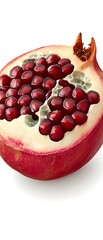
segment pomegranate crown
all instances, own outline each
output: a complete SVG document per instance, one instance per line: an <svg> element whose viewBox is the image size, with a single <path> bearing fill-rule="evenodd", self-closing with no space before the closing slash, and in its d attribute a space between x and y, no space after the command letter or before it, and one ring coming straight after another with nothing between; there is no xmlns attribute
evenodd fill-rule
<svg viewBox="0 0 103 240"><path fill-rule="evenodd" d="M79 33L76 40L74 45L73 47L73 51L76 56L82 61L84 62L88 60L89 58L89 60L93 60L94 56L95 58L96 52L96 45L95 40L92 36L90 44L88 44L88 48L84 47L84 44L82 40L82 33Z"/></svg>

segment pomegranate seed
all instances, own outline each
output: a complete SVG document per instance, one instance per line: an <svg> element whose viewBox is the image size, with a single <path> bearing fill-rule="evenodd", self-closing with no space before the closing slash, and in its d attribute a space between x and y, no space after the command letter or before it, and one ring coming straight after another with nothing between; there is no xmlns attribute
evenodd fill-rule
<svg viewBox="0 0 103 240"><path fill-rule="evenodd" d="M20 78L23 71L22 67L18 66L13 67L10 71L10 77L15 78Z"/></svg>
<svg viewBox="0 0 103 240"><path fill-rule="evenodd" d="M47 62L45 58L46 57L42 57L36 61L36 65L42 64L43 65L47 67Z"/></svg>
<svg viewBox="0 0 103 240"><path fill-rule="evenodd" d="M21 79L13 79L10 84L11 89L12 88L14 88L18 89L21 85Z"/></svg>
<svg viewBox="0 0 103 240"><path fill-rule="evenodd" d="M7 91L9 88L9 86L0 86L0 90L5 91Z"/></svg>
<svg viewBox="0 0 103 240"><path fill-rule="evenodd" d="M48 135L50 133L52 125L50 121L47 119L43 119L40 124L39 129L40 133L43 135Z"/></svg>
<svg viewBox="0 0 103 240"><path fill-rule="evenodd" d="M67 81L69 80L60 79L59 81L59 85L64 87L69 86L73 91L74 89L76 87L72 84Z"/></svg>
<svg viewBox="0 0 103 240"><path fill-rule="evenodd" d="M11 107L15 107L17 104L17 98L13 96L9 96L11 97L8 97L5 101L6 106Z"/></svg>
<svg viewBox="0 0 103 240"><path fill-rule="evenodd" d="M55 142L62 140L64 136L64 132L61 126L57 125L54 125L52 128L50 133L49 136L52 141L57 141Z"/></svg>
<svg viewBox="0 0 103 240"><path fill-rule="evenodd" d="M73 84L69 83L69 85L73 91L75 88L75 86Z"/></svg>
<svg viewBox="0 0 103 240"><path fill-rule="evenodd" d="M0 91L0 103L4 103L6 96L6 95L5 91Z"/></svg>
<svg viewBox="0 0 103 240"><path fill-rule="evenodd" d="M22 85L18 92L18 95L25 95L30 93L32 89L30 85L26 84L25 84L23 85Z"/></svg>
<svg viewBox="0 0 103 240"><path fill-rule="evenodd" d="M47 116L50 121L54 124L59 124L62 118L63 118L63 114L62 111L58 110L54 110L54 111L49 112Z"/></svg>
<svg viewBox="0 0 103 240"><path fill-rule="evenodd" d="M74 68L75 67L71 64L67 64L62 67L62 71L63 77L65 77L73 72Z"/></svg>
<svg viewBox="0 0 103 240"><path fill-rule="evenodd" d="M41 64L37 64L39 65L36 65L34 69L35 73L41 76L45 77L46 75L47 70L46 69L45 65Z"/></svg>
<svg viewBox="0 0 103 240"><path fill-rule="evenodd" d="M42 76L35 75L32 80L31 84L33 88L40 88L42 86L43 78Z"/></svg>
<svg viewBox="0 0 103 240"><path fill-rule="evenodd" d="M59 81L59 85L64 87L69 86L69 82L67 80L61 79Z"/></svg>
<svg viewBox="0 0 103 240"><path fill-rule="evenodd" d="M31 114L31 112L30 107L26 106L22 107L20 110L20 114L22 115Z"/></svg>
<svg viewBox="0 0 103 240"><path fill-rule="evenodd" d="M51 65L48 69L48 73L49 77L50 77L56 80L62 78L62 72L61 67L57 64L53 65Z"/></svg>
<svg viewBox="0 0 103 240"><path fill-rule="evenodd" d="M29 60L27 62L23 64L22 68L24 68L22 69L26 71L29 70L33 70L36 64L33 62L35 61Z"/></svg>
<svg viewBox="0 0 103 240"><path fill-rule="evenodd" d="M31 100L30 96L26 95L21 96L18 100L18 104L21 106L28 106L29 105Z"/></svg>
<svg viewBox="0 0 103 240"><path fill-rule="evenodd" d="M62 128L66 131L72 131L75 127L75 122L73 118L72 117L72 116L67 115L65 116L64 116L61 122L61 124Z"/></svg>
<svg viewBox="0 0 103 240"><path fill-rule="evenodd" d="M72 114L76 109L76 104L75 100L70 98L66 98L63 102L63 108L65 113L68 114Z"/></svg>
<svg viewBox="0 0 103 240"><path fill-rule="evenodd" d="M33 120L37 121L39 118L35 113L32 113L32 116Z"/></svg>
<svg viewBox="0 0 103 240"><path fill-rule="evenodd" d="M5 75L0 76L0 87L2 87L9 86L11 79L8 75L5 74Z"/></svg>
<svg viewBox="0 0 103 240"><path fill-rule="evenodd" d="M17 89L9 88L11 89L8 89L7 93L6 91L6 97L12 96L17 97L18 93Z"/></svg>
<svg viewBox="0 0 103 240"><path fill-rule="evenodd" d="M46 59L49 66L53 64L57 64L60 59L60 57L56 54L51 54L46 58L48 59Z"/></svg>
<svg viewBox="0 0 103 240"><path fill-rule="evenodd" d="M22 83L25 84L29 84L33 77L33 71L29 70L28 71L24 71L21 76Z"/></svg>
<svg viewBox="0 0 103 240"><path fill-rule="evenodd" d="M70 59L66 58L63 58L59 60L58 64L61 66L63 66L71 63Z"/></svg>
<svg viewBox="0 0 103 240"><path fill-rule="evenodd" d="M72 95L72 89L68 86L63 88L62 88L59 93L59 96L62 98L70 98Z"/></svg>
<svg viewBox="0 0 103 240"><path fill-rule="evenodd" d="M44 78L42 86L43 86L43 87L46 91L50 90L55 87L56 83L54 79L47 77L45 78Z"/></svg>
<svg viewBox="0 0 103 240"><path fill-rule="evenodd" d="M43 103L37 100L32 100L30 104L31 111L34 112L38 112L38 111L40 107Z"/></svg>
<svg viewBox="0 0 103 240"><path fill-rule="evenodd" d="M7 108L5 112L6 118L9 122L10 121L18 117L19 117L19 112L17 108L10 107L12 108Z"/></svg>
<svg viewBox="0 0 103 240"><path fill-rule="evenodd" d="M4 104L0 104L0 119L4 119L5 118L5 114L6 106Z"/></svg>
<svg viewBox="0 0 103 240"><path fill-rule="evenodd" d="M50 109L53 110L61 110L62 108L62 98L58 97L54 97L50 100L49 105Z"/></svg>
<svg viewBox="0 0 103 240"><path fill-rule="evenodd" d="M36 100L44 102L45 98L45 93L42 89L38 88L37 88L31 92L31 95L32 99L36 99Z"/></svg>
<svg viewBox="0 0 103 240"><path fill-rule="evenodd" d="M82 100L77 104L77 108L80 112L81 111L85 113L89 113L88 112L90 105L89 101L86 99Z"/></svg>
<svg viewBox="0 0 103 240"><path fill-rule="evenodd" d="M73 113L72 116L74 120L77 125L81 125L85 123L87 120L87 115L84 113L80 111L77 111Z"/></svg>
<svg viewBox="0 0 103 240"><path fill-rule="evenodd" d="M53 91L49 90L46 95L45 98L46 96L46 100L51 96L52 92Z"/></svg>
<svg viewBox="0 0 103 240"><path fill-rule="evenodd" d="M79 88L75 88L72 93L73 98L78 102L84 99L87 99L87 95L85 91Z"/></svg>
<svg viewBox="0 0 103 240"><path fill-rule="evenodd" d="M87 93L89 102L92 104L95 104L99 102L100 101L100 97L99 94L95 91L91 91L93 90L90 91Z"/></svg>

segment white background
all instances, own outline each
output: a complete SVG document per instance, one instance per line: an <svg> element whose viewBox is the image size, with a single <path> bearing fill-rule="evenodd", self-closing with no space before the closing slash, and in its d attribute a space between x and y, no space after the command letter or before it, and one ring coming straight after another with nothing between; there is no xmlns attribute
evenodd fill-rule
<svg viewBox="0 0 103 240"><path fill-rule="evenodd" d="M70 240L103 240L103 155L103 146L93 159L88 164L78 171L73 174L61 179L45 182L28 179L16 172L6 165L2 159L0 159L0 240L25 240ZM58 1L54 0L50 1L34 1L36 0L22 1L0 0L0 68L13 58L22 53L43 45L54 44L72 45L74 42L79 32L83 32L83 39L86 44L90 42L90 38L94 36L97 43L97 58L102 69L103 69L103 12L102 1L79 1L68 0Z"/></svg>

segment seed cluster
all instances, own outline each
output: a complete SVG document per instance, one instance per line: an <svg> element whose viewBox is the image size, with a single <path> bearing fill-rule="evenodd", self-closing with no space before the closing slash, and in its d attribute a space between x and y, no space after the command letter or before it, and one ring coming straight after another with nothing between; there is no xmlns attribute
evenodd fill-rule
<svg viewBox="0 0 103 240"><path fill-rule="evenodd" d="M87 115L90 105L94 104L99 102L99 93L92 91L86 92L80 88L75 88L75 86L62 78L66 78L65 77L73 72L74 67L69 59L65 58L61 58L55 54L51 54L46 57L40 57L36 62L31 59L27 59L21 66L14 66L10 71L9 75L2 75L0 78L0 119L5 119L11 121L21 115L25 115L27 114L31 115L35 122L37 121L37 117L36 113L45 102L48 98L48 103L50 111L47 115L47 118L43 119L40 124L39 128L39 132L44 135L48 135L52 141L58 141L62 139L67 131L72 131L76 125L81 125L87 121ZM57 94L57 96L52 96L52 91L56 85L58 79L60 84L61 88Z"/></svg>
<svg viewBox="0 0 103 240"><path fill-rule="evenodd" d="M68 81L60 79L62 80L59 80L59 84L62 85L62 89L58 92L58 96L53 97L48 101L49 107L51 111L48 113L47 118L43 119L40 124L39 129L40 133L44 135L49 135L50 139L54 141L58 141L62 139L63 139L65 133L69 131L72 131L77 125L81 125L85 123L86 122L88 117L87 114L89 110L91 104L95 104L99 102L100 98L98 93L94 91L90 91L87 93L83 90L79 88L74 88L76 87L68 82Z"/></svg>

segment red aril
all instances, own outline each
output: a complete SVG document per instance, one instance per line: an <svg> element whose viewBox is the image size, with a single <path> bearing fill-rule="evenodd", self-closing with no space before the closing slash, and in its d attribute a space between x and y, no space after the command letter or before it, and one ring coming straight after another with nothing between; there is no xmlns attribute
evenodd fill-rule
<svg viewBox="0 0 103 240"><path fill-rule="evenodd" d="M46 94L46 100L51 96L52 92L50 89Z"/></svg>
<svg viewBox="0 0 103 240"><path fill-rule="evenodd" d="M59 60L58 64L63 67L63 66L71 63L70 59L66 58L63 58Z"/></svg>
<svg viewBox="0 0 103 240"><path fill-rule="evenodd" d="M22 107L21 106L20 113L22 115L24 115L29 114L30 116L31 112L30 107L26 106Z"/></svg>
<svg viewBox="0 0 103 240"><path fill-rule="evenodd" d="M51 140L56 142L62 140L64 136L64 132L61 126L59 125L54 125L51 130L51 131L49 135Z"/></svg>
<svg viewBox="0 0 103 240"><path fill-rule="evenodd" d="M5 74L1 76L0 79L0 87L2 87L9 86L11 79L8 75Z"/></svg>
<svg viewBox="0 0 103 240"><path fill-rule="evenodd" d="M53 97L49 102L49 106L51 110L62 110L62 106L63 102L61 97L57 96L58 97Z"/></svg>
<svg viewBox="0 0 103 240"><path fill-rule="evenodd" d="M51 65L48 69L48 76L56 80L60 78L62 78L62 71L61 67L57 64L53 64L55 65Z"/></svg>
<svg viewBox="0 0 103 240"><path fill-rule="evenodd" d="M43 83L42 86L45 91L48 91L54 88L56 84L56 81L53 79L49 77L47 77L43 79Z"/></svg>
<svg viewBox="0 0 103 240"><path fill-rule="evenodd" d="M43 103L37 100L32 100L30 104L31 112L34 112L35 113L36 111L37 113L40 107Z"/></svg>
<svg viewBox="0 0 103 240"><path fill-rule="evenodd" d="M72 91L71 87L67 86L67 87L62 88L59 93L59 97L64 98L62 99L69 98L72 96Z"/></svg>
<svg viewBox="0 0 103 240"><path fill-rule="evenodd" d="M77 125L81 125L85 123L87 120L87 115L84 113L80 111L75 111L72 115L72 116L74 120Z"/></svg>
<svg viewBox="0 0 103 240"><path fill-rule="evenodd" d="M100 101L100 97L98 93L94 91L90 90L92 91L90 91L87 93L89 102L91 103L89 104L96 104Z"/></svg>
<svg viewBox="0 0 103 240"><path fill-rule="evenodd" d="M29 70L28 71L24 71L21 76L22 85L23 84L30 84L31 81L33 77L33 71Z"/></svg>
<svg viewBox="0 0 103 240"><path fill-rule="evenodd" d="M41 64L37 64L39 65L36 65L34 69L36 75L37 74L41 76L44 77L46 76L46 70L47 72L45 65Z"/></svg>
<svg viewBox="0 0 103 240"><path fill-rule="evenodd" d="M35 65L34 61L28 60L27 62L23 64L22 68L24 68L22 69L26 71L29 70L33 70L36 64Z"/></svg>
<svg viewBox="0 0 103 240"><path fill-rule="evenodd" d="M17 66L13 67L10 71L10 77L13 78L20 78L23 71L23 70L20 66Z"/></svg>
<svg viewBox="0 0 103 240"><path fill-rule="evenodd" d="M0 91L7 91L9 88L9 86L0 86Z"/></svg>
<svg viewBox="0 0 103 240"><path fill-rule="evenodd" d="M30 96L26 95L21 96L18 100L18 104L21 106L28 106L29 105L31 100Z"/></svg>
<svg viewBox="0 0 103 240"><path fill-rule="evenodd" d="M32 87L30 85L26 84L25 84L23 85L22 85L18 92L18 95L23 95L30 94L31 90L32 92Z"/></svg>
<svg viewBox="0 0 103 240"><path fill-rule="evenodd" d="M64 65L62 68L62 76L65 77L73 72L74 66L73 65L69 63L69 64Z"/></svg>
<svg viewBox="0 0 103 240"><path fill-rule="evenodd" d="M63 115L62 111L58 110L54 110L54 111L49 112L47 116L48 118L52 123L53 124L59 124L61 121L63 117Z"/></svg>
<svg viewBox="0 0 103 240"><path fill-rule="evenodd" d="M43 89L39 88L38 88L34 90L32 90L31 95L32 99L36 99L36 100L44 102L45 98L45 93Z"/></svg>
<svg viewBox="0 0 103 240"><path fill-rule="evenodd" d="M66 98L63 102L63 109L65 113L69 115L73 113L76 109L76 103L74 99L70 98Z"/></svg>
<svg viewBox="0 0 103 240"><path fill-rule="evenodd" d="M0 119L4 119L5 117L5 112L6 108L5 104L0 104Z"/></svg>
<svg viewBox="0 0 103 240"><path fill-rule="evenodd" d="M22 82L21 84L21 79L12 79L12 81L10 83L10 87L16 89L17 89L21 86Z"/></svg>
<svg viewBox="0 0 103 240"><path fill-rule="evenodd" d="M47 66L47 59L46 61L45 57L42 57L36 61L36 65L40 65L41 64L45 66L46 68Z"/></svg>
<svg viewBox="0 0 103 240"><path fill-rule="evenodd" d="M32 80L31 83L32 88L38 88L42 86L43 78L42 76L36 75L35 75Z"/></svg>
<svg viewBox="0 0 103 240"><path fill-rule="evenodd" d="M88 112L90 105L89 101L86 99L84 99L80 101L77 105L77 109L80 111L85 112L83 113L88 113Z"/></svg>
<svg viewBox="0 0 103 240"><path fill-rule="evenodd" d="M60 57L56 54L51 54L47 57L47 61L48 65L50 65L57 64L60 59Z"/></svg>
<svg viewBox="0 0 103 240"><path fill-rule="evenodd" d="M12 96L17 97L18 93L17 89L9 88L7 92L6 93L6 97Z"/></svg>
<svg viewBox="0 0 103 240"><path fill-rule="evenodd" d="M40 133L44 135L48 135L50 133L52 125L50 120L46 119L43 119L40 124L39 129Z"/></svg>
<svg viewBox="0 0 103 240"><path fill-rule="evenodd" d="M13 96L8 97L5 101L5 105L8 107L13 107L17 105L17 98Z"/></svg>
<svg viewBox="0 0 103 240"><path fill-rule="evenodd" d="M59 81L59 85L64 87L69 86L69 82L63 79L60 79Z"/></svg>
<svg viewBox="0 0 103 240"><path fill-rule="evenodd" d="M11 107L12 108L7 108L5 112L6 119L9 121L11 121L19 116L19 112L17 108Z"/></svg>
<svg viewBox="0 0 103 240"><path fill-rule="evenodd" d="M86 92L83 90L79 88L75 88L73 91L72 95L74 99L78 102L84 99L87 99L88 98Z"/></svg>
<svg viewBox="0 0 103 240"><path fill-rule="evenodd" d="M38 115L37 115L33 112L32 111L32 116L33 120L38 121L39 119Z"/></svg>
<svg viewBox="0 0 103 240"><path fill-rule="evenodd" d="M5 101L6 95L5 91L0 91L0 103L4 103Z"/></svg>
<svg viewBox="0 0 103 240"><path fill-rule="evenodd" d="M71 117L73 116L65 115L62 120L61 123L61 125L65 132L68 131L72 131L75 127L76 124L75 123L74 119Z"/></svg>

